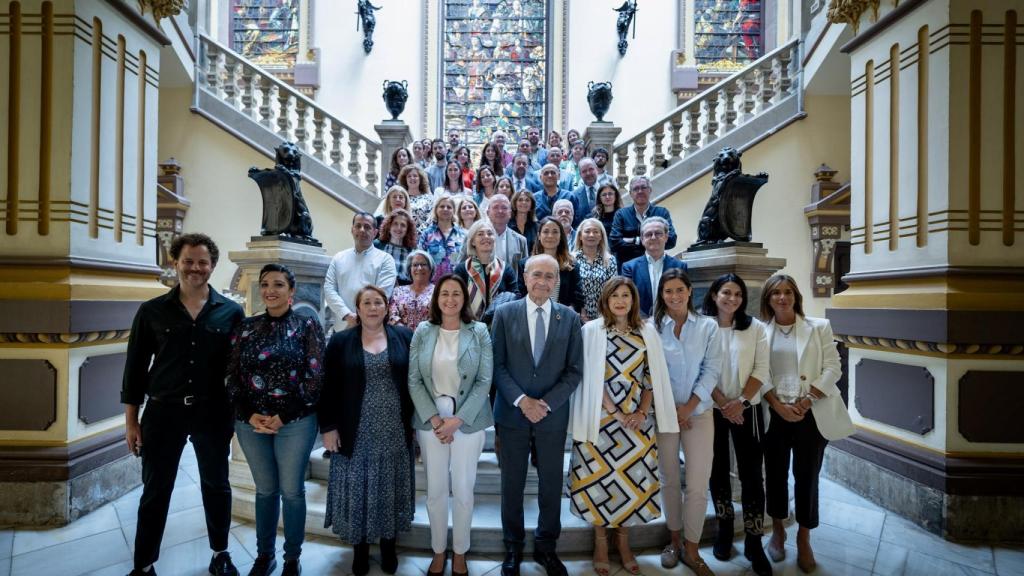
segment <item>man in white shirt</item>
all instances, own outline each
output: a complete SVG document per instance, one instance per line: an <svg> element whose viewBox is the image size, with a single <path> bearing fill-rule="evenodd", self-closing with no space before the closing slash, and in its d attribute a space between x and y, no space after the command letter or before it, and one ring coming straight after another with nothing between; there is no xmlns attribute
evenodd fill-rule
<svg viewBox="0 0 1024 576"><path fill-rule="evenodd" d="M390 297L397 278L396 266L392 256L372 245L377 232L375 219L370 213L358 212L353 217L351 231L354 247L339 252L332 258L325 277L324 290L325 300L334 317L333 330L340 331L355 325L357 305L355 297L359 290L367 285L377 285Z"/></svg>

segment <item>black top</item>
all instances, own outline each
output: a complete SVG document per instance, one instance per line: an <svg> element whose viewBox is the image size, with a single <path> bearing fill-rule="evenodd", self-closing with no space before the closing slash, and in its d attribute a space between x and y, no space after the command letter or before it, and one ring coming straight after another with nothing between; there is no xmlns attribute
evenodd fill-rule
<svg viewBox="0 0 1024 576"><path fill-rule="evenodd" d="M334 334L328 343L324 359L324 384L318 411L318 419L321 432L337 430L340 438L340 453L351 458L359 425L365 387L380 384L367 381L361 337L361 325ZM401 416L407 445L411 447L413 405L408 387L409 350L413 331L403 326L386 325L388 361L392 371L392 379L401 399Z"/></svg>
<svg viewBox="0 0 1024 576"><path fill-rule="evenodd" d="M158 399L177 402L188 396L195 396L198 401L207 400L226 401L224 379L230 347L230 336L234 327L245 317L242 308L210 287L207 302L194 321L180 300L180 288L176 286L167 293L143 303L136 314L129 339L121 395L121 403L140 406L147 395Z"/></svg>
<svg viewBox="0 0 1024 576"><path fill-rule="evenodd" d="M315 317L294 313L290 307L285 314L279 317L262 314L244 319L235 329L231 339L232 345L225 383L228 394L236 407L236 419L247 422L255 412L269 416L278 415L285 424L313 413L319 400L323 377L322 361L325 344L322 327Z"/></svg>
<svg viewBox="0 0 1024 576"><path fill-rule="evenodd" d="M508 227L526 238L527 242L527 254L531 253L535 242L538 231L537 223L535 222L527 224L525 231L518 229L515 218L513 218L508 222Z"/></svg>

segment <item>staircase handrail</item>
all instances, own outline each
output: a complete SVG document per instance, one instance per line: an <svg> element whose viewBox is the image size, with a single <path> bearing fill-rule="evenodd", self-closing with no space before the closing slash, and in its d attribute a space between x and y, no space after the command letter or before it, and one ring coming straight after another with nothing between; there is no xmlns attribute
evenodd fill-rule
<svg viewBox="0 0 1024 576"><path fill-rule="evenodd" d="M690 155L744 124L754 115L772 107L778 102L792 95L801 98L802 89L799 85L799 38L795 37L668 112L655 122L614 146L611 160L617 163L617 182L622 189L632 176L648 175L648 165L652 166L652 177L670 164ZM670 139L668 155L664 154L663 143L667 134ZM648 140L653 140L651 152L647 154ZM635 158L630 159L629 149L632 145ZM627 171L627 162L633 168Z"/></svg>

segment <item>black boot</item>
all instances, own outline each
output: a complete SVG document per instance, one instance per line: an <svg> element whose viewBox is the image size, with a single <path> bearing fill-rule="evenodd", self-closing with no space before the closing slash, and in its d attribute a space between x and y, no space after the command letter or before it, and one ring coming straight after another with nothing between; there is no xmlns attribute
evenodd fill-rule
<svg viewBox="0 0 1024 576"><path fill-rule="evenodd" d="M752 571L758 576L772 576L772 566L763 549L760 535L746 534L745 538L744 555L752 563Z"/></svg>
<svg viewBox="0 0 1024 576"><path fill-rule="evenodd" d="M398 566L398 561L396 551L396 538L386 539L382 538L380 541L381 561L381 567L384 572L388 574L395 574Z"/></svg>
<svg viewBox="0 0 1024 576"><path fill-rule="evenodd" d="M718 522L718 532L713 547L713 554L716 559L723 561L728 561L731 557L734 534L733 525L733 517L730 515L724 518L719 515Z"/></svg>
<svg viewBox="0 0 1024 576"><path fill-rule="evenodd" d="M352 571L355 576L365 576L369 571L369 544L365 542L354 545L354 556L352 566Z"/></svg>

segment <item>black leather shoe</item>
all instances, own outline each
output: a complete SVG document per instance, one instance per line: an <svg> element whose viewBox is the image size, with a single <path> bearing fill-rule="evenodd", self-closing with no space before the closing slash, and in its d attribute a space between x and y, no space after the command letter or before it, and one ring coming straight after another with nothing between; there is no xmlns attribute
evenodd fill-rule
<svg viewBox="0 0 1024 576"><path fill-rule="evenodd" d="M127 576L156 576L155 568L151 567L149 571L143 571L140 569L133 569Z"/></svg>
<svg viewBox="0 0 1024 576"><path fill-rule="evenodd" d="M276 560L274 556L270 555L258 555L247 576L270 576L276 568Z"/></svg>
<svg viewBox="0 0 1024 576"><path fill-rule="evenodd" d="M301 573L301 566L298 559L292 559L284 561L283 569L281 575L282 576L299 576Z"/></svg>
<svg viewBox="0 0 1024 576"><path fill-rule="evenodd" d="M538 552L534 551L534 561L542 566L545 570L548 576L567 576L567 570L555 552Z"/></svg>
<svg viewBox="0 0 1024 576"><path fill-rule="evenodd" d="M733 529L733 522L732 518L718 518L718 532L713 547L713 556L720 561L727 561L731 558L734 534Z"/></svg>
<svg viewBox="0 0 1024 576"><path fill-rule="evenodd" d="M773 572L771 564L762 547L761 536L748 534L745 537L744 556L751 561L752 571L758 576L772 576Z"/></svg>
<svg viewBox="0 0 1024 576"><path fill-rule="evenodd" d="M369 571L369 544L364 542L354 546L354 556L352 566L352 571L355 576L365 576Z"/></svg>
<svg viewBox="0 0 1024 576"><path fill-rule="evenodd" d="M506 548L506 553L501 568L501 576L520 576L520 567L523 557L522 550L514 548Z"/></svg>
<svg viewBox="0 0 1024 576"><path fill-rule="evenodd" d="M395 574L397 570L398 564L396 549L396 539L386 539L382 538L380 541L381 561L381 567L384 572L388 574Z"/></svg>
<svg viewBox="0 0 1024 576"><path fill-rule="evenodd" d="M232 562L231 558L229 553L225 551L212 558L208 569L209 573L213 574L216 576L238 576L239 572Z"/></svg>

